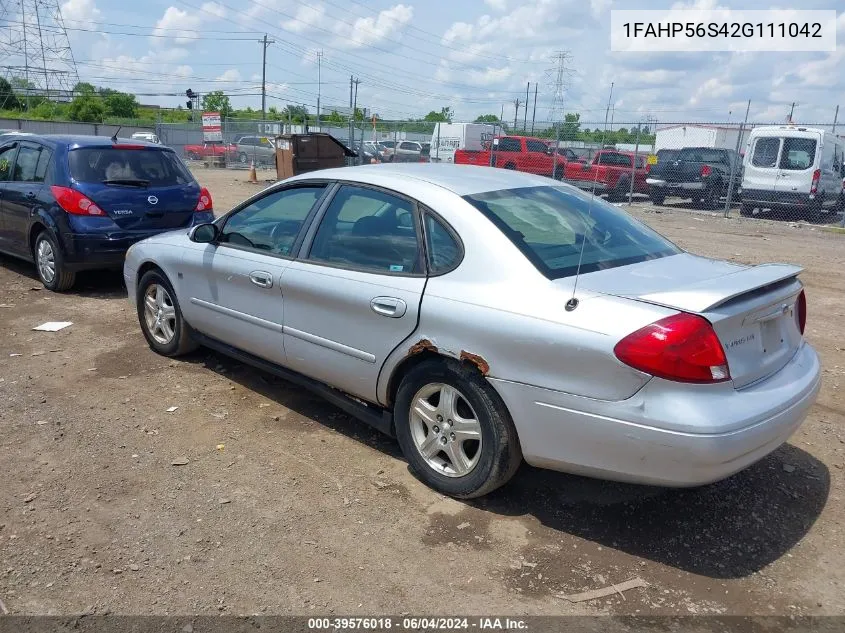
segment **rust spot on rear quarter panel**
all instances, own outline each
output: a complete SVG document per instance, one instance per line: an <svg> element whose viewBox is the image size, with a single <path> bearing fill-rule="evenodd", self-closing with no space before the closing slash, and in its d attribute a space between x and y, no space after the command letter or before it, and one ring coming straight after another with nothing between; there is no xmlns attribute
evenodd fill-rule
<svg viewBox="0 0 845 633"><path fill-rule="evenodd" d="M425 351L429 351L436 352L438 351L437 347L428 339L421 339L420 341L411 346L408 352L408 355L413 355L421 353Z"/></svg>
<svg viewBox="0 0 845 633"><path fill-rule="evenodd" d="M461 361L466 361L476 366L485 377L489 372L489 364L484 358L476 354L462 350L459 357Z"/></svg>

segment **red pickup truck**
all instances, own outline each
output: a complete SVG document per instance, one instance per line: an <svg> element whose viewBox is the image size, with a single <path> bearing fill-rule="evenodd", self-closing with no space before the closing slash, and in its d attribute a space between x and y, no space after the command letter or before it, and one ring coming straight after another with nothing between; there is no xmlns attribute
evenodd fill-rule
<svg viewBox="0 0 845 633"><path fill-rule="evenodd" d="M183 152L184 157L193 160L198 160L211 157L231 157L237 154L237 146L233 144L228 144L213 142L206 142L200 145L184 145Z"/></svg>
<svg viewBox="0 0 845 633"><path fill-rule="evenodd" d="M488 145L482 150L471 150L459 149L455 151L454 164L462 164L490 166L526 172L559 179L563 176L565 158L559 154L556 160L554 154L547 141L538 138L509 136L503 136L492 139L492 146Z"/></svg>
<svg viewBox="0 0 845 633"><path fill-rule="evenodd" d="M632 161L636 159L636 166L634 170L634 186L633 191L637 193L648 194L649 189L646 180L649 169L644 156L615 150L601 150L596 154L591 162L567 162L564 167L563 180L582 189L600 194L607 194L609 200L621 200L627 198L630 188L632 169Z"/></svg>

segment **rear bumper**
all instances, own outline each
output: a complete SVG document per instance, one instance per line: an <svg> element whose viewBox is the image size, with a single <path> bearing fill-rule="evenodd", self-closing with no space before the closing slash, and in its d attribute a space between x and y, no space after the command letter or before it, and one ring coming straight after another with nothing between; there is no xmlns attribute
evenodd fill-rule
<svg viewBox="0 0 845 633"><path fill-rule="evenodd" d="M796 207L801 208L809 207L816 203L816 197L811 194L783 191L762 190L742 188L741 190L742 200L744 204L769 208L782 208L787 207L792 208Z"/></svg>
<svg viewBox="0 0 845 633"><path fill-rule="evenodd" d="M803 421L819 392L821 371L817 353L805 343L786 366L769 378L742 390L736 390L727 383L709 386L671 384L655 378L630 399L619 402L599 401L497 379L489 379L508 406L516 425L526 461L535 466L618 481L674 487L702 485L725 478L755 463L787 441Z"/></svg>
<svg viewBox="0 0 845 633"><path fill-rule="evenodd" d="M61 239L64 252L64 263L66 268L71 271L78 271L102 269L119 269L123 267L126 251L134 244L144 239L172 231L187 231L189 227L175 229L160 230L145 232L79 233L63 233Z"/></svg>
<svg viewBox="0 0 845 633"><path fill-rule="evenodd" d="M706 189L706 183L702 182L668 182L662 179L651 178L647 178L646 182L650 188L660 189L663 194L670 195L674 192L700 191Z"/></svg>

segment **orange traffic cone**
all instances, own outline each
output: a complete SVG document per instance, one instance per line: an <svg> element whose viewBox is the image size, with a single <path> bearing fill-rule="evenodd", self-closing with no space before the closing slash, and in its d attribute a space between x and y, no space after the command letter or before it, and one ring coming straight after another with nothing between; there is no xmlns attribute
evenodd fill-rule
<svg viewBox="0 0 845 633"><path fill-rule="evenodd" d="M252 183L256 183L258 182L256 172L254 161L252 161L250 165L249 173L248 178L248 182Z"/></svg>

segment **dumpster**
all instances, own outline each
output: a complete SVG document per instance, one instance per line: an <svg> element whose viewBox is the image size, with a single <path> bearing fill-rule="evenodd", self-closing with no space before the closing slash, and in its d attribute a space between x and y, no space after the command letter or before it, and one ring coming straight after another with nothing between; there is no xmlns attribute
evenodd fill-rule
<svg viewBox="0 0 845 633"><path fill-rule="evenodd" d="M306 134L288 134L277 136L275 140L276 148L275 159L278 179L280 180L300 174L321 169L345 166L347 157L356 157L357 153L347 147L337 139L326 133L308 133Z"/></svg>

